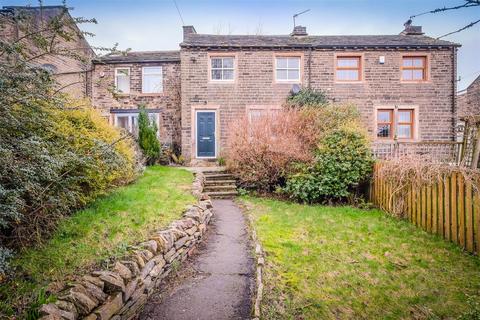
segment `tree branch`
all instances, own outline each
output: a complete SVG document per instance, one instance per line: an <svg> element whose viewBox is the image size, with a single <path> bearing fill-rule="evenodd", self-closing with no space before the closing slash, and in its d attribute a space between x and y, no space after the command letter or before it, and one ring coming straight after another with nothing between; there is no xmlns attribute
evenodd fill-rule
<svg viewBox="0 0 480 320"><path fill-rule="evenodd" d="M470 28L476 24L480 22L480 18L479 20L473 22L455 31L451 32L448 33L443 35L436 38L437 40L450 35L460 32L466 29Z"/></svg>

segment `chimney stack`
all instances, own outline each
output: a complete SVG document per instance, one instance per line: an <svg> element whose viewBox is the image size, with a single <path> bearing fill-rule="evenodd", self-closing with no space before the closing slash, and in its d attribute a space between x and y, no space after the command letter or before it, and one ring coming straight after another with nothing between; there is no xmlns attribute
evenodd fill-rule
<svg viewBox="0 0 480 320"><path fill-rule="evenodd" d="M421 26L417 26L411 25L412 21L410 18L404 25L405 29L399 34L404 35L423 35L422 28Z"/></svg>
<svg viewBox="0 0 480 320"><path fill-rule="evenodd" d="M194 26L189 25L191 26L183 26L183 37L184 39L188 36L186 35L195 34L197 33L194 27Z"/></svg>
<svg viewBox="0 0 480 320"><path fill-rule="evenodd" d="M295 26L292 33L291 32L290 36L307 36L308 34L306 30L306 27L302 26Z"/></svg>

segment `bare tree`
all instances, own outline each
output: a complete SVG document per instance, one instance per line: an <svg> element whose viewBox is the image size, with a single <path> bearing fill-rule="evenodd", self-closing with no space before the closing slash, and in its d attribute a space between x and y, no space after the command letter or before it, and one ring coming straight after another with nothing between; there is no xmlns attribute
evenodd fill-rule
<svg viewBox="0 0 480 320"><path fill-rule="evenodd" d="M438 8L410 16L409 21L408 19L407 24L411 24L412 20L417 17L429 14L434 14L443 12L448 11L455 10L472 7L480 7L480 0L462 0L465 2L459 5L447 7L446 6ZM458 33L462 31L472 27L480 22L480 19L472 22L456 30L440 36L436 38L438 39L443 38L452 34Z"/></svg>

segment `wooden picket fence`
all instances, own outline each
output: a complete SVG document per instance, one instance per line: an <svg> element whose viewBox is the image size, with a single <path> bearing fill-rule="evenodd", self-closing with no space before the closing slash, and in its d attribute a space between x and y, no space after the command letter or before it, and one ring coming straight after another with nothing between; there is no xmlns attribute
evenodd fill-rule
<svg viewBox="0 0 480 320"><path fill-rule="evenodd" d="M480 196L478 190L469 183L465 182L462 175L454 172L451 176L426 186L418 188L412 186L408 188L406 199L403 198L402 215L412 223L428 232L437 234L449 241L456 243L469 252L479 254L480 250ZM370 194L371 202L385 211L393 213L397 198L392 194L394 187L374 174ZM374 169L375 174L379 170L381 163L376 163Z"/></svg>

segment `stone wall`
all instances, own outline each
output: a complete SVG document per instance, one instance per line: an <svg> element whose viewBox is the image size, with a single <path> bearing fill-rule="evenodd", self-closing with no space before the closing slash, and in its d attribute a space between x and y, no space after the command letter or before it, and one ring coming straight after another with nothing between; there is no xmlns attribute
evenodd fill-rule
<svg viewBox="0 0 480 320"><path fill-rule="evenodd" d="M92 272L64 288L58 295L58 299L55 303L45 304L40 309L41 319L58 319L73 320L77 319L100 320L105 320L109 319L122 320L132 319L139 314L148 298L160 285L162 281L171 271L172 267L185 260L194 250L197 243L202 240L209 222L213 214L212 209L212 202L202 193L204 177L202 173L198 173L193 184L193 193L198 199L197 204L190 206L183 215L182 219L173 222L168 229L159 231L153 234L149 240L141 243L127 255L123 259L119 259L110 270L103 270Z"/></svg>
<svg viewBox="0 0 480 320"><path fill-rule="evenodd" d="M217 53L211 50L182 48L181 53L182 121L182 152L187 160L194 158L192 147L192 108L217 108L219 115L220 136L219 141L219 155L226 146L231 123L245 114L247 107L270 106L281 106L292 88L292 83L277 83L274 79L274 57L278 54L295 54L303 57L301 84L316 89L326 91L330 99L336 102L353 103L358 107L365 125L372 137L375 138L375 108L381 107L408 106L417 108L419 116L418 140L452 140L454 135L455 82L453 81L455 73L454 60L456 53L450 48L423 50L387 49L347 51L339 49L335 50L291 51L267 50L246 50L228 51L236 60L235 81L221 83L209 81L209 56ZM357 82L339 82L335 80L335 58L337 54L361 55L363 75L362 80ZM401 71L402 55L427 55L427 81L407 82L401 80ZM379 56L385 57L385 63L380 64ZM226 54L224 50L216 54Z"/></svg>

